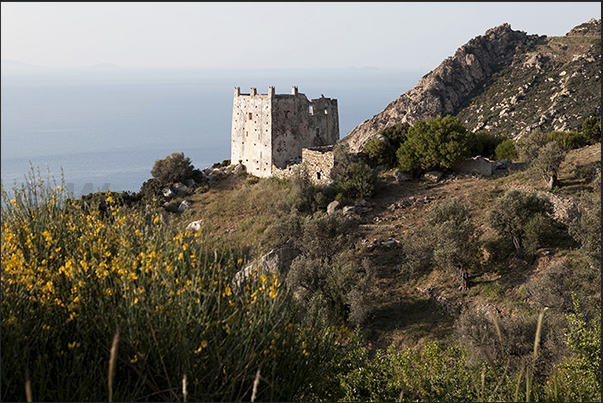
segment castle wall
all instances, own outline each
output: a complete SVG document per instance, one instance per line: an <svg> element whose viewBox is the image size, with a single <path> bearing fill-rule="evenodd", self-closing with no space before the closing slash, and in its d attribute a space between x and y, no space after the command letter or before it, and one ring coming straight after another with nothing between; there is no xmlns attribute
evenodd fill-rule
<svg viewBox="0 0 603 403"><path fill-rule="evenodd" d="M339 139L338 113L336 100L322 97L316 100L310 100L303 94L297 92L297 87L293 87L291 94L276 94L273 101L272 129L273 141L272 159L275 166L282 168L291 163L301 162L302 148L333 144Z"/></svg>
<svg viewBox="0 0 603 403"><path fill-rule="evenodd" d="M272 99L274 95L274 88L270 87L268 94L257 94L256 88L251 88L249 94L241 94L239 88L236 86L233 107L231 146L231 163L235 164L241 161L246 168L248 173L261 177L270 176L272 163Z"/></svg>
<svg viewBox="0 0 603 403"><path fill-rule="evenodd" d="M333 146L325 146L321 147L316 147L311 149L305 148L302 151L303 168L309 176L313 183L324 185L331 182L331 171L334 165L334 159Z"/></svg>

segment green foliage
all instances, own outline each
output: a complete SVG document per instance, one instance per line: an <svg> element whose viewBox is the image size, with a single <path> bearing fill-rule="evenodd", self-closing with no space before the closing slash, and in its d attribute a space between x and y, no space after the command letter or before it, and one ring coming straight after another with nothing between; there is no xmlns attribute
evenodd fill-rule
<svg viewBox="0 0 603 403"><path fill-rule="evenodd" d="M224 160L220 163L214 163L212 166L212 168L219 168L226 167L232 164L230 159L225 159L227 160Z"/></svg>
<svg viewBox="0 0 603 403"><path fill-rule="evenodd" d="M402 123L397 123L382 130L377 133L381 134L387 137L390 143L395 150L399 148L401 144L405 142L407 138L407 132L411 125L406 122Z"/></svg>
<svg viewBox="0 0 603 403"><path fill-rule="evenodd" d="M496 146L495 151L495 160L513 160L518 157L514 141L511 139L506 139L501 142Z"/></svg>
<svg viewBox="0 0 603 403"><path fill-rule="evenodd" d="M433 253L433 261L437 267L456 273L460 290L466 290L468 286L468 272L479 264L479 233L471 219L469 209L463 201L457 198L449 198L442 202L435 202L428 212L425 218L425 225L434 238Z"/></svg>
<svg viewBox="0 0 603 403"><path fill-rule="evenodd" d="M546 135L542 131L538 130L534 130L520 139L518 141L516 145L519 159L524 162L531 162L536 158L541 147L547 143Z"/></svg>
<svg viewBox="0 0 603 403"><path fill-rule="evenodd" d="M573 149L584 147L588 142L588 137L584 133L580 133L576 131L552 131L546 134L546 140L550 142L555 141L563 151L569 151Z"/></svg>
<svg viewBox="0 0 603 403"><path fill-rule="evenodd" d="M387 350L379 350L372 359L362 356L355 368L339 377L342 393L339 401L478 401L486 396L480 393L480 375L481 365L469 365L466 360L467 356L466 350L456 346L445 349L435 342L423 341L415 349L407 348L397 351L392 344ZM487 371L485 380L492 383L492 373Z"/></svg>
<svg viewBox="0 0 603 403"><path fill-rule="evenodd" d="M601 141L601 118L593 116L588 118L583 122L582 129L582 133L588 140L595 141Z"/></svg>
<svg viewBox="0 0 603 403"><path fill-rule="evenodd" d="M335 324L342 320L357 323L363 322L370 307L370 291L372 287L373 272L367 261L359 265L354 262L349 248L353 245L353 234L357 226L356 222L343 215L340 210L330 214L318 212L311 216L290 215L277 224L270 226L269 230L282 238L291 237L294 245L302 252L292 263L285 281L302 302L303 311L302 315L308 320L319 320L325 323Z"/></svg>
<svg viewBox="0 0 603 403"><path fill-rule="evenodd" d="M66 200L64 187L49 186L33 178L11 196L2 188L2 214L1 339L2 347L1 376L3 401L25 401L25 379L29 376L34 401L102 401L112 394L107 389L109 352L114 334L119 333L113 397L115 401L194 401L234 401L245 400L292 401L312 384L321 387L329 378L334 368L326 366L321 361L337 362L343 359L341 346L335 343L335 335L331 329L300 325L294 318L294 302L277 276L257 270L236 288L231 281L244 264L235 254L206 250L207 238L199 232L181 231L162 223L157 214L148 222L141 213L118 204L113 193L105 198L107 214L101 214L96 203L85 209ZM183 378L187 379L187 397L183 396ZM260 383L254 386L257 374Z"/></svg>
<svg viewBox="0 0 603 403"><path fill-rule="evenodd" d="M553 189L559 186L558 179L558 173L560 165L565 160L566 152L561 149L557 143L558 142L548 142L539 149L536 156L530 165L530 169L542 177L545 181L548 189Z"/></svg>
<svg viewBox="0 0 603 403"><path fill-rule="evenodd" d="M495 156L495 151L498 146L501 142L505 141L505 137L498 135L492 133L484 130L481 130L474 133L470 133L470 154L473 156L481 155L483 157L491 159Z"/></svg>
<svg viewBox="0 0 603 403"><path fill-rule="evenodd" d="M165 185L177 182L182 182L194 176L194 168L189 157L185 157L183 152L178 153L174 153L161 160L156 160L150 174L163 185Z"/></svg>
<svg viewBox="0 0 603 403"><path fill-rule="evenodd" d="M378 166L380 165L389 167L393 163L395 156L395 148L389 143L387 139L371 138L366 144L362 152L367 155L372 166Z"/></svg>
<svg viewBox="0 0 603 403"><path fill-rule="evenodd" d="M594 192L583 197L584 203L588 210L573 220L569 226L569 234L580 244L583 251L596 259L600 261L601 253L601 198L600 187L601 181L600 176L594 182L595 187Z"/></svg>
<svg viewBox="0 0 603 403"><path fill-rule="evenodd" d="M161 183L158 179L152 178L143 183L138 193L141 199L145 205L149 205L153 207L158 207L165 202L165 198L162 193L162 189L163 187Z"/></svg>
<svg viewBox="0 0 603 403"><path fill-rule="evenodd" d="M287 213L291 210L295 210L305 214L311 214L320 209L326 209L329 202L333 200L336 191L333 186L323 186L313 184L308 174L304 171L300 171L291 176L288 182L291 190L286 202L283 206Z"/></svg>
<svg viewBox="0 0 603 403"><path fill-rule="evenodd" d="M554 371L546 385L545 391L547 399L551 401L599 401L601 397L601 326L600 305L598 309L598 315L588 321L582 312L579 300L573 295L574 312L567 315L568 327L565 337L566 346L575 354L573 356L565 357L560 364L556 366Z"/></svg>
<svg viewBox="0 0 603 403"><path fill-rule="evenodd" d="M402 143L397 152L400 170L404 172L412 172L418 170L445 169L451 167L456 162L470 156L470 142L471 136L457 118L449 115L443 118L437 117L417 122L408 129L406 142Z"/></svg>
<svg viewBox="0 0 603 403"><path fill-rule="evenodd" d="M370 166L363 162L356 162L349 165L346 171L341 174L335 181L335 187L339 193L343 194L344 198L351 199L363 199L371 197L375 192L378 178L375 172Z"/></svg>
<svg viewBox="0 0 603 403"><path fill-rule="evenodd" d="M546 237L552 232L552 226L551 219L541 214L536 214L525 223L524 232L524 239L523 243L527 257L533 257L538 249L544 246Z"/></svg>
<svg viewBox="0 0 603 403"><path fill-rule="evenodd" d="M503 196L497 199L488 214L488 221L490 226L497 231L500 236L512 239L517 254L522 255L524 251L524 241L526 237L526 226L528 222L538 215L543 215L552 212L552 204L547 200L539 197L533 194L513 189L505 192Z"/></svg>

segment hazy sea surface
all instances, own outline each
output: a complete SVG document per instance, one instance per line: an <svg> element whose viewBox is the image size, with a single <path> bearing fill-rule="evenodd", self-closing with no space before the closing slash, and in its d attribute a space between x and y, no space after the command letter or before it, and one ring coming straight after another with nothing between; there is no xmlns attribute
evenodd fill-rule
<svg viewBox="0 0 603 403"><path fill-rule="evenodd" d="M289 93L294 85L310 99L323 96L338 99L341 138L359 124L379 112L404 92L414 87L422 73L372 69L350 69L252 70L135 70L121 69L109 72L85 72L21 74L1 74L1 175L5 188L12 188L14 181L22 182L31 165L45 177L47 168L59 183L62 169L66 185L78 196L99 190L138 191L143 182L151 177L150 172L155 160L164 158L174 152L182 152L191 159L194 166L201 169L230 158L230 140L233 88L238 85L243 93L249 93L249 87L256 87L260 94L268 93L268 86L276 86L276 93Z"/></svg>

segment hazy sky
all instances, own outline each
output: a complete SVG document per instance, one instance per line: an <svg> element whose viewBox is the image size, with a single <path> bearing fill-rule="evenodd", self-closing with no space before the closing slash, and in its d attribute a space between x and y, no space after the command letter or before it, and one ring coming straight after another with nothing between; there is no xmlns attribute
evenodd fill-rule
<svg viewBox="0 0 603 403"><path fill-rule="evenodd" d="M327 3L319 2L285 3L214 3L208 2L130 3L126 2L100 3L21 3L1 2L1 58L52 67L75 67L106 63L127 67L302 68L311 67L331 67L338 68L371 66L429 71L473 37L484 34L486 30L506 22L514 29L547 36L563 36L573 27L593 18L601 18L601 2L432 3L374 2Z"/></svg>

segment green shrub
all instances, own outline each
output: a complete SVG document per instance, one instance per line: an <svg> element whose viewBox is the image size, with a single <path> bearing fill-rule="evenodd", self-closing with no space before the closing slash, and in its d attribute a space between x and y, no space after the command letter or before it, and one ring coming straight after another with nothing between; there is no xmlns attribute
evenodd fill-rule
<svg viewBox="0 0 603 403"><path fill-rule="evenodd" d="M599 261L601 256L601 201L600 186L601 182L600 176L593 182L594 188L593 194L588 194L582 198L587 210L574 219L569 226L569 233L581 246L582 251Z"/></svg>
<svg viewBox="0 0 603 403"><path fill-rule="evenodd" d="M391 166L395 157L395 150L387 140L377 138L373 138L368 141L363 150L363 153L367 155L372 166L378 166L380 165L389 167Z"/></svg>
<svg viewBox="0 0 603 403"><path fill-rule="evenodd" d="M226 167L232 164L230 159L225 159L227 160L224 160L220 163L214 163L211 168L219 168Z"/></svg>
<svg viewBox="0 0 603 403"><path fill-rule="evenodd" d="M516 146L518 157L521 161L529 163L535 159L541 147L547 143L546 135L540 130L536 129L518 140Z"/></svg>
<svg viewBox="0 0 603 403"><path fill-rule="evenodd" d="M433 261L436 266L448 271L455 273L461 290L466 290L468 286L468 274L470 270L476 268L479 263L479 232L471 220L469 209L463 201L457 198L449 198L442 202L435 202L426 215L425 222L426 230L434 236L433 253Z"/></svg>
<svg viewBox="0 0 603 403"><path fill-rule="evenodd" d="M530 171L535 173L538 176L545 180L546 187L551 190L559 186L558 173L561 163L564 161L566 154L559 146L557 142L552 141L542 146L538 151L535 158L532 161L530 165Z"/></svg>
<svg viewBox="0 0 603 403"><path fill-rule="evenodd" d="M514 141L511 139L506 139L501 142L496 146L495 151L495 160L513 160L518 157Z"/></svg>
<svg viewBox="0 0 603 403"><path fill-rule="evenodd" d="M339 193L343 193L344 197L348 199L362 199L370 197L374 194L376 187L378 178L374 170L369 166L363 162L357 162L349 165L346 172L339 176L335 183L335 187Z"/></svg>
<svg viewBox="0 0 603 403"><path fill-rule="evenodd" d="M582 312L578 299L573 296L574 312L567 315L569 326L565 334L565 343L574 355L566 356L556 367L545 387L546 398L550 401L599 401L601 397L601 325L600 304L598 314L591 321L587 320Z"/></svg>
<svg viewBox="0 0 603 403"><path fill-rule="evenodd" d="M407 138L407 132L410 127L409 123L403 122L405 123L397 123L385 129L378 132L378 134L381 134L387 137L390 143L395 150L399 148L401 144L405 142Z"/></svg>
<svg viewBox="0 0 603 403"><path fill-rule="evenodd" d="M583 136L590 141L595 141L593 142L601 141L601 118L592 116L586 119L583 123L582 128L582 132Z"/></svg>
<svg viewBox="0 0 603 403"><path fill-rule="evenodd" d="M406 142L402 143L397 152L399 163L399 169L404 172L412 172L418 170L445 169L451 167L456 162L471 155L470 146L471 136L463 125L454 117L449 115L443 118L437 117L417 122L408 129Z"/></svg>
<svg viewBox="0 0 603 403"><path fill-rule="evenodd" d="M553 141L557 143L561 149L567 152L573 149L584 147L588 141L588 137L584 133L580 133L575 131L552 131L546 134L546 140L550 142Z"/></svg>
<svg viewBox="0 0 603 403"><path fill-rule="evenodd" d="M552 213L552 205L548 199L541 198L534 194L529 193L514 189L505 192L505 194L497 199L489 212L487 217L489 225L498 232L500 236L507 238L512 240L517 254L522 255L525 250L526 226L534 216Z"/></svg>
<svg viewBox="0 0 603 403"><path fill-rule="evenodd" d="M321 361L337 362L341 360L332 330L300 326L294 317L293 300L277 276L257 269L237 288L231 281L244 264L236 255L206 249L206 237L199 232L181 231L164 224L156 214L148 223L143 214L119 205L111 193L105 200L107 214L101 214L96 203L85 209L69 201L64 189L32 177L28 184L14 190L11 196L2 188L2 257L0 334L2 347L1 376L3 401L25 401L25 380L29 377L34 401L102 401L112 397L115 401L154 401L158 400L223 401L249 400L292 401L312 384L320 388L333 373ZM108 388L108 364L112 341L119 334L113 386ZM186 376L187 396L183 396L183 380ZM259 382L254 389L257 374Z"/></svg>
<svg viewBox="0 0 603 403"><path fill-rule="evenodd" d="M501 142L505 141L505 138L499 135L496 135L487 131L481 130L470 134L470 154L473 156L481 155L483 157L492 159L495 155L495 151L498 146Z"/></svg>
<svg viewBox="0 0 603 403"><path fill-rule="evenodd" d="M174 153L161 160L156 160L150 174L163 185L165 185L177 182L182 182L194 176L194 167L191 162L190 158L184 156L184 153L180 152L181 153Z"/></svg>

